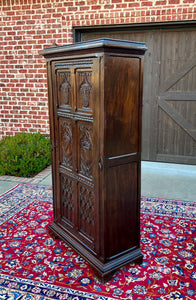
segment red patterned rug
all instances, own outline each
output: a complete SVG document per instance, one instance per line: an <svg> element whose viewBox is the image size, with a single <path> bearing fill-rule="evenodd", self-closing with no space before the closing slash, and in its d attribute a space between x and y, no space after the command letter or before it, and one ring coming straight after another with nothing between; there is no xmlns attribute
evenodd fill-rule
<svg viewBox="0 0 196 300"><path fill-rule="evenodd" d="M29 300L33 299L40 300L58 299L79 300L88 300L92 299L101 300L122 299L145 300L177 300L196 299L196 255L196 203L191 202L142 197L141 216L141 246L144 257L143 265L128 264L117 271L110 282L104 285L94 278L91 267L74 251L62 241L53 239L49 236L47 227L52 221L52 192L51 187L20 184L0 197L0 222L1 226L0 237L0 299L19 300Z"/></svg>

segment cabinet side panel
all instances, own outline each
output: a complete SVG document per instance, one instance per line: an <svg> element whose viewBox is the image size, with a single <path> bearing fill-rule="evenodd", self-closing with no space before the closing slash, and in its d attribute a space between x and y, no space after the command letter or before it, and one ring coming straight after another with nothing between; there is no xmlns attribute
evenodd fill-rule
<svg viewBox="0 0 196 300"><path fill-rule="evenodd" d="M120 166L108 168L107 173L107 195L106 212L107 226L105 238L106 248L106 256L108 259L116 255L124 252L133 248L138 248L139 246L138 238L139 234L138 229L139 219L138 210L137 187L137 175L138 169L137 164L139 164L135 162L133 163L120 165Z"/></svg>
<svg viewBox="0 0 196 300"><path fill-rule="evenodd" d="M140 59L135 57L115 56L106 56L105 63L105 74L104 78L105 84L105 92L104 96L105 100L106 122L105 135L106 136L105 143L105 156L108 157L120 156L126 154L135 153L139 151L139 140L138 136L139 122L138 118L139 118L138 110L139 106L140 64Z"/></svg>

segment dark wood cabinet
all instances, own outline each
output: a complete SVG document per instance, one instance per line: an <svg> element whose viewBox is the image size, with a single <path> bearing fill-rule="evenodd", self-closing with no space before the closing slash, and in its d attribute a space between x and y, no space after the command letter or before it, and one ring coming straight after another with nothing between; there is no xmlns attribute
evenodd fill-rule
<svg viewBox="0 0 196 300"><path fill-rule="evenodd" d="M51 232L61 238L78 252L94 267L98 274L104 280L118 268L126 263L136 261L142 261L142 254L140 248L140 168L141 146L142 92L143 56L147 48L145 44L133 42L109 39L100 39L87 42L45 49L41 54L47 59L48 86L52 158L54 209L54 221L50 228Z"/></svg>

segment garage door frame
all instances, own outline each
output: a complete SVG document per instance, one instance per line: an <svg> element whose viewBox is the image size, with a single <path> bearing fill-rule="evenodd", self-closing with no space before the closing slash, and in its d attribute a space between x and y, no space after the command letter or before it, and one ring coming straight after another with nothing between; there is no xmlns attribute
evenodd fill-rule
<svg viewBox="0 0 196 300"><path fill-rule="evenodd" d="M144 23L123 24L105 25L84 26L74 26L73 29L73 41L74 43L81 42L82 40L82 35L83 33L94 32L101 32L124 31L128 31L133 30L131 31L142 30L140 31L147 30L157 30L176 29L195 28L196 26L196 20L190 20L188 21L182 21L164 22Z"/></svg>

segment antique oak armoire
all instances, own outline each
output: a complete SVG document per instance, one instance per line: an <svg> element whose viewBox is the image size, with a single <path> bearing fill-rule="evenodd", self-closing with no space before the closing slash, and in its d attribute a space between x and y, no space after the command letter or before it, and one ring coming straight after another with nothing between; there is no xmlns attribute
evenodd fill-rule
<svg viewBox="0 0 196 300"><path fill-rule="evenodd" d="M140 248L140 168L141 146L142 94L143 56L147 48L143 43L124 41L104 38L76 44L47 48L41 53L46 59L47 65L49 104L52 162L54 209L54 221L50 227L50 231L70 245L88 261L102 280L107 280L116 269L129 262L142 261L142 254Z"/></svg>

